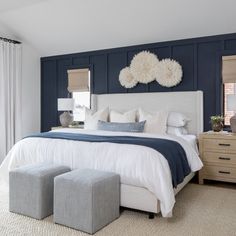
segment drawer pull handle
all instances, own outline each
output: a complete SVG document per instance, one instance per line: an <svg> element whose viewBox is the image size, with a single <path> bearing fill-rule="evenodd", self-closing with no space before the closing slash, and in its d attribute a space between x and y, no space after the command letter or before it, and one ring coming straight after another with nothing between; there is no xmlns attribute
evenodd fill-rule
<svg viewBox="0 0 236 236"><path fill-rule="evenodd" d="M227 157L219 157L220 160L231 160L231 158Z"/></svg>
<svg viewBox="0 0 236 236"><path fill-rule="evenodd" d="M230 146L230 144L219 143L219 146Z"/></svg>
<svg viewBox="0 0 236 236"><path fill-rule="evenodd" d="M219 171L219 173L224 174L230 174L230 172L228 171Z"/></svg>

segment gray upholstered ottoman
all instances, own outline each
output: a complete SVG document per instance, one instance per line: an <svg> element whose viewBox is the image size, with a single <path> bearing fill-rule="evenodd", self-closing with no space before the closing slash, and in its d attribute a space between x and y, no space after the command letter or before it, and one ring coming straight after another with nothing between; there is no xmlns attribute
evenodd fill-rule
<svg viewBox="0 0 236 236"><path fill-rule="evenodd" d="M95 170L86 169L82 170L76 170L56 177L54 181L54 222L60 224L79 230L92 234L105 226L114 220L119 217L120 195L120 179L119 175L112 173Z"/></svg>
<svg viewBox="0 0 236 236"><path fill-rule="evenodd" d="M9 210L12 212L24 215L38 219L42 219L52 214L53 212L53 199L54 181L54 177L64 173L70 171L70 168L63 166L48 164L37 164L33 165L28 165L14 170L10 172L9 177Z"/></svg>

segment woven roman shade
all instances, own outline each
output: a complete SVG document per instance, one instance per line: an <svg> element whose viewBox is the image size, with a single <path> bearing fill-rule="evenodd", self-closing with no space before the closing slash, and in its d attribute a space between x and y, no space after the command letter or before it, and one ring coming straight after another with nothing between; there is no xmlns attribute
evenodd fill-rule
<svg viewBox="0 0 236 236"><path fill-rule="evenodd" d="M223 83L236 83L236 55L231 55L233 56L223 56L222 59L222 77Z"/></svg>
<svg viewBox="0 0 236 236"><path fill-rule="evenodd" d="M68 91L71 92L80 92L89 91L89 70L87 69L72 69L74 70L69 70L67 71L68 75Z"/></svg>

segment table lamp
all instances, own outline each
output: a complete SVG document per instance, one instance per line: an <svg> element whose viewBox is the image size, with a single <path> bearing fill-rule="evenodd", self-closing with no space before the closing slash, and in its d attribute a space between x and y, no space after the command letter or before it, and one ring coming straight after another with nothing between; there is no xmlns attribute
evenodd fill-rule
<svg viewBox="0 0 236 236"><path fill-rule="evenodd" d="M58 111L64 111L60 116L60 122L62 127L67 127L72 124L73 120L73 114L72 114L69 112L74 110L74 99L70 98L58 98Z"/></svg>
<svg viewBox="0 0 236 236"><path fill-rule="evenodd" d="M227 95L227 110L230 111L234 111L234 117L233 115L230 119L230 123L231 129L233 133L236 133L236 95Z"/></svg>

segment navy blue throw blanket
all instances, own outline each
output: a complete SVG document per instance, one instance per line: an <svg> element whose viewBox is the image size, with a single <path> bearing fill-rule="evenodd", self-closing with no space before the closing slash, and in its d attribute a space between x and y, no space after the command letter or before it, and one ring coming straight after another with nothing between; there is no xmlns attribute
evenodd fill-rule
<svg viewBox="0 0 236 236"><path fill-rule="evenodd" d="M172 182L174 187L183 182L185 176L187 176L191 171L187 159L185 151L180 144L174 141L170 140L155 138L138 137L128 136L106 136L94 135L75 133L53 132L47 132L43 133L27 136L31 138L33 137L42 138L63 139L76 141L95 142L104 142L124 144L128 144L145 146L154 149L159 152L165 157L168 162L171 171L172 177Z"/></svg>

